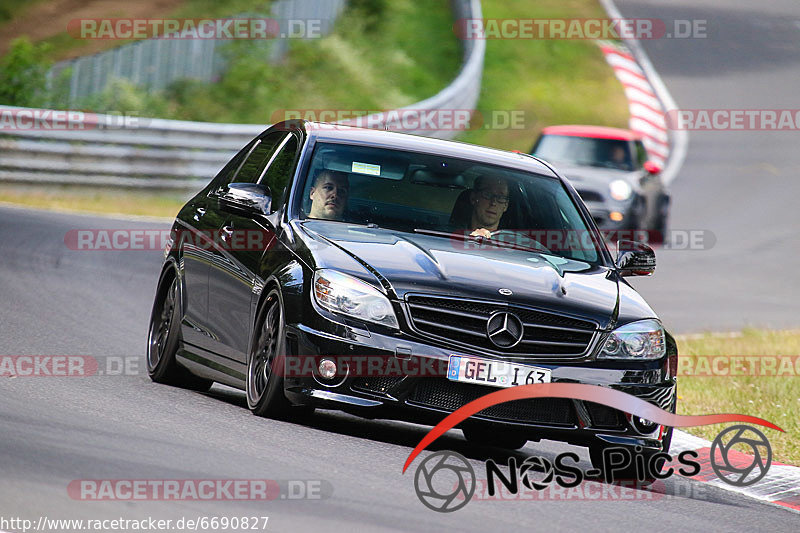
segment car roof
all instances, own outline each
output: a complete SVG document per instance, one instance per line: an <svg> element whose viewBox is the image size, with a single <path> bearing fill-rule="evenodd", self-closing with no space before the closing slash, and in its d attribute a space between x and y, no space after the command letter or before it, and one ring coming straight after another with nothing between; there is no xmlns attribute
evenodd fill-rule
<svg viewBox="0 0 800 533"><path fill-rule="evenodd" d="M316 142L336 142L367 145L382 148L396 149L433 154L475 161L539 173L548 176L559 178L546 164L531 156L517 152L512 152L465 143L397 132L317 122L303 121L303 127Z"/></svg>
<svg viewBox="0 0 800 533"><path fill-rule="evenodd" d="M610 127L585 125L558 125L546 127L542 131L542 135L556 135L575 136L591 138L613 139L631 141L641 140L641 136L630 130Z"/></svg>

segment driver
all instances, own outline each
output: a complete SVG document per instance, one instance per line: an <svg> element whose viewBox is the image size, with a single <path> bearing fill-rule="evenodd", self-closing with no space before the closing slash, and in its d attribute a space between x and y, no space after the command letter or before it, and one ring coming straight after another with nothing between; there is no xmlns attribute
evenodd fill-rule
<svg viewBox="0 0 800 533"><path fill-rule="evenodd" d="M610 160L613 166L616 168L624 169L628 167L627 154L625 149L623 146L616 144L612 149L610 153Z"/></svg>
<svg viewBox="0 0 800 533"><path fill-rule="evenodd" d="M309 217L318 219L342 221L349 193L349 181L347 173L324 169L317 174L311 187L309 195L312 202Z"/></svg>
<svg viewBox="0 0 800 533"><path fill-rule="evenodd" d="M472 208L471 218L469 227L472 231L471 236L491 237L491 233L498 230L501 218L508 208L510 200L508 183L505 179L485 176L479 176L475 180L470 197Z"/></svg>

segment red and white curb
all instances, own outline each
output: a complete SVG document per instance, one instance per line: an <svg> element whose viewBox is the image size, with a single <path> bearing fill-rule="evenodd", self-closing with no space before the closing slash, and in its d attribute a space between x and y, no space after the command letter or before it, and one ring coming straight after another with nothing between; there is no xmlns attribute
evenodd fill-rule
<svg viewBox="0 0 800 533"><path fill-rule="evenodd" d="M625 47L608 42L599 42L600 47L604 54L606 60L613 69L618 80L622 83L629 105L630 118L629 123L629 129L641 136L650 159L663 168L669 156L670 148L664 109L653 88L639 65L633 56Z"/></svg>
<svg viewBox="0 0 800 533"><path fill-rule="evenodd" d="M625 46L607 42L599 42L606 59L623 85L630 109L630 129L640 134L651 158L655 161L665 162L661 175L667 185L676 178L686 156L688 145L688 133L684 130L668 131L664 111L679 109L638 40L624 37ZM673 457L685 450L696 450L702 471L691 479L800 512L800 467L773 462L765 477L749 487L737 487L720 480L710 465L711 442L675 429L670 451ZM731 450L727 456L731 462L742 466L752 464L752 456ZM612 0L599 0L611 20L624 18Z"/></svg>
<svg viewBox="0 0 800 533"><path fill-rule="evenodd" d="M707 483L711 485L800 512L800 467L773 462L765 477L752 485L747 487L737 487L720 480L711 467L710 460L711 442L702 438L691 435L682 431L675 430L669 454L675 458L681 451L694 450L698 455L698 461L701 465L701 472L697 475L687 479ZM751 465L753 461L753 456L732 450L728 452L728 459L733 466L743 467Z"/></svg>
<svg viewBox="0 0 800 533"><path fill-rule="evenodd" d="M668 131L664 112L679 109L638 40L630 38L623 38L625 46L616 45L609 42L599 43L605 55L625 89L630 109L630 129L640 133L650 156L654 161L663 163L661 177L663 182L668 185L676 178L683 164L688 148L688 133L685 129ZM612 0L599 0L611 20L624 18Z"/></svg>

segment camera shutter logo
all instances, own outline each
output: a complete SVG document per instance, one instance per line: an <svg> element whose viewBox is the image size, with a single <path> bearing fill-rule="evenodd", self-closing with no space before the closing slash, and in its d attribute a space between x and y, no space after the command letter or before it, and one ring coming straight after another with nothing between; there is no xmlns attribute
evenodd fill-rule
<svg viewBox="0 0 800 533"><path fill-rule="evenodd" d="M417 468L414 479L417 496L424 505L437 512L452 512L464 507L471 499L476 489L476 476L473 468L464 457L457 453L445 450L430 454Z"/></svg>
<svg viewBox="0 0 800 533"><path fill-rule="evenodd" d="M524 486L531 490L541 491L547 488L553 480L555 472L552 462L543 457L533 456L525 459L519 468L519 476ZM540 472L544 474L543 479L533 479L528 471Z"/></svg>
<svg viewBox="0 0 800 533"><path fill-rule="evenodd" d="M771 467L772 453L770 444L765 435L755 428L745 425L736 425L721 431L713 441L710 452L710 460L712 468L721 481L740 487L752 485L763 478ZM736 444L744 444L752 450L752 461L748 464L732 464L731 451Z"/></svg>

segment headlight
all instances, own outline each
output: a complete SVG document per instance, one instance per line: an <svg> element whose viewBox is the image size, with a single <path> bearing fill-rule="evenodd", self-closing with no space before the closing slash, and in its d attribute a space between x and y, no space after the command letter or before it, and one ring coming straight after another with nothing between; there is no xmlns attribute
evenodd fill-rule
<svg viewBox="0 0 800 533"><path fill-rule="evenodd" d="M622 326L612 331L605 343L598 358L611 359L658 359L664 356L666 352L666 346L664 329L657 320L649 319L635 322Z"/></svg>
<svg viewBox="0 0 800 533"><path fill-rule="evenodd" d="M315 271L313 289L313 295L317 303L323 308L332 312L347 315L361 320L398 328L398 322L390 302L381 292L371 285L351 276L329 269Z"/></svg>
<svg viewBox="0 0 800 533"><path fill-rule="evenodd" d="M612 198L619 201L623 201L627 200L630 196L632 192L632 187L627 181L619 179L614 181L609 184L610 194Z"/></svg>

